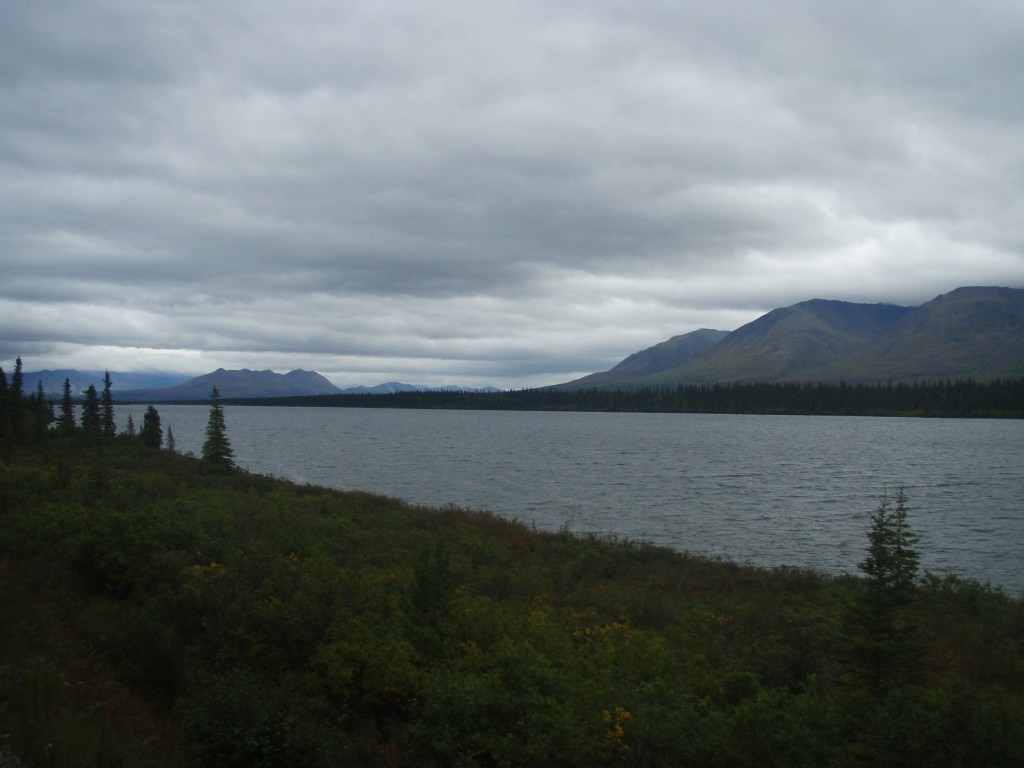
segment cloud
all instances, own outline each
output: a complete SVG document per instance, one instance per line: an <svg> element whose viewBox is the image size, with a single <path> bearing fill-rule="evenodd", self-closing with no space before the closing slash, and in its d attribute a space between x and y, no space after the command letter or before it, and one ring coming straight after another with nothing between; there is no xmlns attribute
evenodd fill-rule
<svg viewBox="0 0 1024 768"><path fill-rule="evenodd" d="M216 367L316 368L343 384L376 383L373 377L512 386L553 383L610 366L632 352L697 327L734 328L777 306L815 297L916 304L967 283L1021 286L1024 258L1020 180L1024 167L1019 34L1024 12L1016 3L951 4L904 3L868 9L856 2L703 3L461 2L139 3L109 0L92 3L7 3L0 12L0 352L0 361L22 355L31 367L155 367L201 373Z"/></svg>

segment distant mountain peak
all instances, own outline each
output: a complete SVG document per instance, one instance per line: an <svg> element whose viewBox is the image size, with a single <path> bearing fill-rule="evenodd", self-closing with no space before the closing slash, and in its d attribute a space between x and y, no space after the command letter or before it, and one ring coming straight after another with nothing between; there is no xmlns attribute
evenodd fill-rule
<svg viewBox="0 0 1024 768"><path fill-rule="evenodd" d="M158 389L131 390L119 393L120 399L168 401L173 400L205 400L215 386L222 398L252 398L285 397L331 394L339 394L341 390L317 372L292 371L287 374L280 374L268 369L254 371L249 369L229 370L219 368L212 372L195 377L176 386Z"/></svg>

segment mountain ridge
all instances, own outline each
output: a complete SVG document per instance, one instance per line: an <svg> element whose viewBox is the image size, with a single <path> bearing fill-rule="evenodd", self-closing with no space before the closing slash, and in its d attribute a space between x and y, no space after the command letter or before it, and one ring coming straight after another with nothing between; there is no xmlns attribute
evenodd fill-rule
<svg viewBox="0 0 1024 768"><path fill-rule="evenodd" d="M631 355L610 370L555 386L559 389L586 388L611 388L689 384L813 381L863 383L973 377L981 379L1024 376L1024 289L997 287L962 287L913 308L889 304L865 304L823 299L813 299L773 310L731 332L724 332L720 339L695 356L644 375L633 375L627 362L662 345Z"/></svg>
<svg viewBox="0 0 1024 768"><path fill-rule="evenodd" d="M502 391L494 387L472 388L451 385L432 387L390 381L372 387L362 386L339 388L319 373L297 369L282 375L269 370L254 371L249 369L227 370L220 368L215 371L195 377L173 387L117 391L113 392L114 399L119 401L154 402L208 400L213 387L217 387L220 397L226 399L239 399L351 394L389 394L403 392L436 391L485 393Z"/></svg>
<svg viewBox="0 0 1024 768"><path fill-rule="evenodd" d="M218 389L220 396L226 398L277 397L331 394L338 394L342 390L319 373L297 369L282 375L268 369L255 371L248 369L229 370L219 368L212 372L198 376L172 387L121 390L113 393L115 400L156 401L189 400L204 400L209 398L214 387Z"/></svg>

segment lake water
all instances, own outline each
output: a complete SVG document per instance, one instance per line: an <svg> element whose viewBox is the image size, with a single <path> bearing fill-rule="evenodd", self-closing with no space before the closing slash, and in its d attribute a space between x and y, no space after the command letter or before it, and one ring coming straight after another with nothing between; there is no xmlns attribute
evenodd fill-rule
<svg viewBox="0 0 1024 768"><path fill-rule="evenodd" d="M911 527L919 534L922 567L940 574L951 572L1000 585L1013 594L1024 594L1024 421L678 414L621 414L225 406L227 429L239 465L252 471L335 488L367 490L430 506L450 504L489 511L549 530L565 527L575 532L639 539L682 550L766 566L788 565L830 572L855 572L864 555L868 517L885 491L892 497L901 485L908 495ZM158 406L164 430L173 429L178 451L200 454L209 410L206 406ZM139 427L145 406L121 406L116 409L121 427L130 412Z"/></svg>

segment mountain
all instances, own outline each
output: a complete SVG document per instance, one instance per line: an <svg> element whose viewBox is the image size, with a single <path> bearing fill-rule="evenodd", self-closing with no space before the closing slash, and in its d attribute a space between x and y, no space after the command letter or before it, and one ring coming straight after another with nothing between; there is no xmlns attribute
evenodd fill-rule
<svg viewBox="0 0 1024 768"><path fill-rule="evenodd" d="M857 304L847 302L816 299L774 310L731 333L706 354L654 375L655 380L677 381L679 376L704 382L801 379L817 368L843 358L875 339L910 310L905 307L883 304Z"/></svg>
<svg viewBox="0 0 1024 768"><path fill-rule="evenodd" d="M821 375L850 381L903 380L929 378L983 378L1024 376L1024 289L967 287L942 295L907 314L876 339L842 359L822 368Z"/></svg>
<svg viewBox="0 0 1024 768"><path fill-rule="evenodd" d="M687 362L703 354L729 334L729 332L709 329L702 329L674 337L651 347L631 355L608 371L591 374L562 386L569 388L585 388L611 385L658 373Z"/></svg>
<svg viewBox="0 0 1024 768"><path fill-rule="evenodd" d="M103 391L105 371L85 371L73 369L61 369L57 370L45 370L23 373L23 390L29 394L35 393L39 380L43 383L44 391L48 397L56 399L62 394L65 379L70 380L73 394L77 395L85 392L90 384L94 385L98 391ZM174 386L185 381L187 376L169 373L137 373L110 371L112 391L141 388L160 388Z"/></svg>
<svg viewBox="0 0 1024 768"><path fill-rule="evenodd" d="M294 370L286 374L279 374L270 370L254 371L248 369L228 370L221 368L211 373L196 377L175 386L160 388L137 389L114 392L115 399L141 401L207 400L215 386L222 398L278 397L326 394L337 394L342 391L319 373L301 370Z"/></svg>
<svg viewBox="0 0 1024 768"><path fill-rule="evenodd" d="M386 394L400 392L433 391L496 392L502 391L492 387L476 389L455 386L431 387L393 382L388 382L372 387L363 386L340 389L319 373L301 370L294 370L286 374L278 374L270 370L254 371L248 369L228 370L221 368L214 372L196 377L175 386L114 391L114 399L122 401L155 402L201 400L209 399L213 387L217 387L221 398L248 398L293 397L313 395L356 394Z"/></svg>
<svg viewBox="0 0 1024 768"><path fill-rule="evenodd" d="M944 294L918 307L854 303L817 299L774 310L732 332L691 357L671 365L669 356L654 355L655 350L671 348L672 344L693 334L674 338L629 357L613 369L565 384L558 388L636 386L765 381L877 382L973 377L979 379L1024 376L1024 289L989 287L966 287Z"/></svg>

